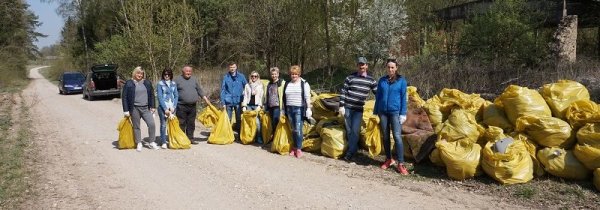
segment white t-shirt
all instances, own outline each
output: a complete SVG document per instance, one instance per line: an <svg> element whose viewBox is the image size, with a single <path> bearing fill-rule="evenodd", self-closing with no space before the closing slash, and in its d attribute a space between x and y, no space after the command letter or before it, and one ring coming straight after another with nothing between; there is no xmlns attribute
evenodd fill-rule
<svg viewBox="0 0 600 210"><path fill-rule="evenodd" d="M298 106L298 107L302 106L302 99L301 94L302 92L300 79L297 83L289 82L285 91L286 97L286 105L289 106ZM310 104L310 94L311 90L309 84L305 80L304 85L304 91L305 95L304 96L308 107Z"/></svg>

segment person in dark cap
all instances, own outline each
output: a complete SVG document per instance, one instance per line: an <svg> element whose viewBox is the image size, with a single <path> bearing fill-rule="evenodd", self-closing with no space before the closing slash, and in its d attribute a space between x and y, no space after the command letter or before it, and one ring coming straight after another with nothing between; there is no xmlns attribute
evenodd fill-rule
<svg viewBox="0 0 600 210"><path fill-rule="evenodd" d="M347 152L343 158L347 161L352 161L353 155L357 152L360 128L362 119L365 101L371 91L376 95L377 87L377 83L375 79L368 74L368 63L366 57L358 57L357 62L357 71L347 76L342 87L341 92L339 114L344 117L345 121L346 135L349 145Z"/></svg>

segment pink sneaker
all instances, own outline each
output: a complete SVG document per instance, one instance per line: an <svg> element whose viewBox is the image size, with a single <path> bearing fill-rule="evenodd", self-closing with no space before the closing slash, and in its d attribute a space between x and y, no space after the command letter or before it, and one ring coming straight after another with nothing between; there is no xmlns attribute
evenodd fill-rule
<svg viewBox="0 0 600 210"><path fill-rule="evenodd" d="M292 156L296 156L296 150L292 148L290 151L289 155Z"/></svg>
<svg viewBox="0 0 600 210"><path fill-rule="evenodd" d="M383 169L387 169L388 168L396 162L392 159L386 159L386 160L382 166L381 164L381 168Z"/></svg>
<svg viewBox="0 0 600 210"><path fill-rule="evenodd" d="M409 173L403 163L398 163L397 166L397 172L398 172L403 175L409 175Z"/></svg>
<svg viewBox="0 0 600 210"><path fill-rule="evenodd" d="M303 151L302 153L301 149L296 149L296 151L295 155L297 158L301 158L303 155Z"/></svg>

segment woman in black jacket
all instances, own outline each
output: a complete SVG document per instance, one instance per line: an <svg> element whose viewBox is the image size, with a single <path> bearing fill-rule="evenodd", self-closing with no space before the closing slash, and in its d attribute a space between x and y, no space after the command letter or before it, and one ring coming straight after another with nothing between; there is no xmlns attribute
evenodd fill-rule
<svg viewBox="0 0 600 210"><path fill-rule="evenodd" d="M155 102L152 85L150 81L144 79L144 70L140 67L136 67L132 73L132 79L126 82L123 90L122 101L124 116L127 117L131 116L131 121L133 126L135 141L137 145L136 150L141 152L142 146L140 123L140 118L142 118L146 123L148 127L149 140L149 147L152 149L159 149L155 141L155 124L153 116L155 109Z"/></svg>

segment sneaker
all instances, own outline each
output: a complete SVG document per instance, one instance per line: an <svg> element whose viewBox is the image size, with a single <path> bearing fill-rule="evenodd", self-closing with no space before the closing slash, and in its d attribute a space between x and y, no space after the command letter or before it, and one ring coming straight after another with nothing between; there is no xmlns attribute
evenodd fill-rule
<svg viewBox="0 0 600 210"><path fill-rule="evenodd" d="M296 156L296 150L292 148L290 151L289 155L292 156Z"/></svg>
<svg viewBox="0 0 600 210"><path fill-rule="evenodd" d="M168 144L167 143L163 143L161 147L163 148L161 149L168 149Z"/></svg>
<svg viewBox="0 0 600 210"><path fill-rule="evenodd" d="M301 149L296 149L295 155L297 158L301 158L303 155L303 153Z"/></svg>
<svg viewBox="0 0 600 210"><path fill-rule="evenodd" d="M343 157L343 160L347 162L353 162L353 159L352 155L347 155Z"/></svg>
<svg viewBox="0 0 600 210"><path fill-rule="evenodd" d="M149 145L150 148L156 150L160 149L159 148L156 143L157 142L151 142Z"/></svg>
<svg viewBox="0 0 600 210"><path fill-rule="evenodd" d="M403 163L398 163L397 166L397 172L398 172L403 175L409 175L409 173L407 169L406 168Z"/></svg>
<svg viewBox="0 0 600 210"><path fill-rule="evenodd" d="M138 152L141 152L143 146L142 143L138 143L136 149Z"/></svg>
<svg viewBox="0 0 600 210"><path fill-rule="evenodd" d="M383 169L387 169L388 168L395 163L395 161L391 159L386 159L386 160L382 166L381 164L381 168Z"/></svg>

